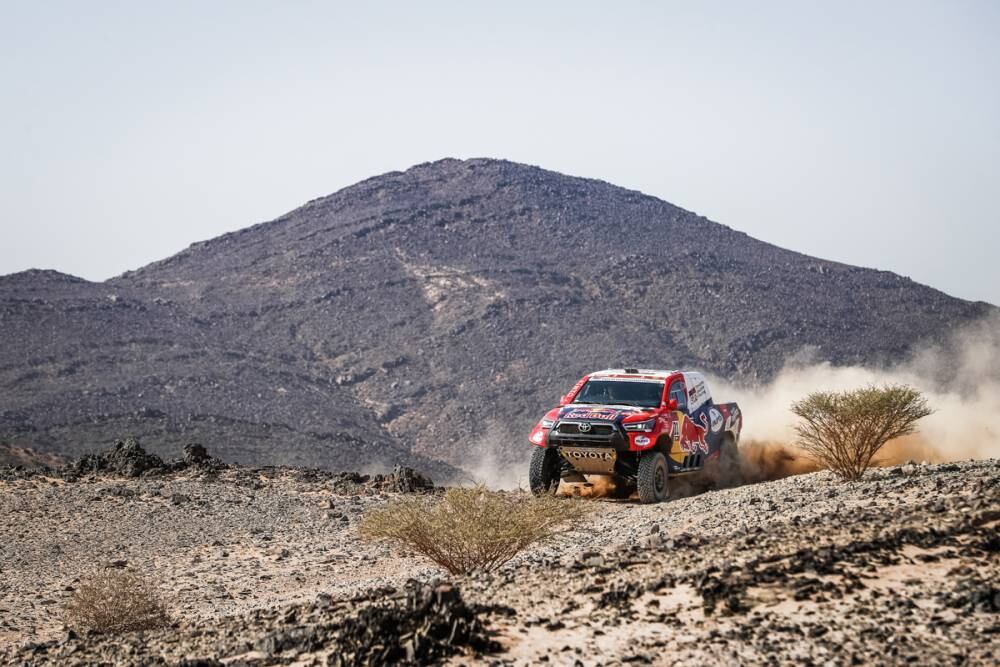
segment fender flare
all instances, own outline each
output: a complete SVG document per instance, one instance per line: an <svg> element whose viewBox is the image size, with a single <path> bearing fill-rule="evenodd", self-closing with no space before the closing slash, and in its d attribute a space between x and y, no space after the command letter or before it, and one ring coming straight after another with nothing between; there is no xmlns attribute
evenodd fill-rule
<svg viewBox="0 0 1000 667"><path fill-rule="evenodd" d="M669 459L673 444L673 436L669 433L661 433L658 437L654 445L646 450L644 451L658 451L664 454Z"/></svg>

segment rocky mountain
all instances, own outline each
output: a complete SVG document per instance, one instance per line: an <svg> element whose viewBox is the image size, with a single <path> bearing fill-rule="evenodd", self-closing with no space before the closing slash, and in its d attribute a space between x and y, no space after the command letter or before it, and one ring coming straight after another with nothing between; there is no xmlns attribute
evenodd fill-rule
<svg viewBox="0 0 1000 667"><path fill-rule="evenodd" d="M804 352L835 363L877 363L901 359L915 344L997 310L988 304L962 301L892 273L829 262L779 248L640 192L505 161L448 159L372 178L291 211L278 219L199 243L170 258L98 284L44 270L0 277L0 441L73 456L130 433L158 454L201 440L226 460L350 469L405 463L441 476L522 461L526 433L540 412L586 370L611 365L689 366L750 382L771 377L790 356Z"/></svg>

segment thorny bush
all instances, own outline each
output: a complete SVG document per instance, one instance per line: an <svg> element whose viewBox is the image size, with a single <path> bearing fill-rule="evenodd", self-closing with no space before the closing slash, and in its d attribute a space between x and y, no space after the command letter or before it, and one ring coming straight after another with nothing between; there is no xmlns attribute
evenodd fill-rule
<svg viewBox="0 0 1000 667"><path fill-rule="evenodd" d="M874 456L887 441L915 432L915 422L932 413L925 398L916 390L903 384L867 387L841 392L815 392L794 403L790 410L802 420L795 426L798 444L816 460L846 480L858 480L869 467Z"/></svg>

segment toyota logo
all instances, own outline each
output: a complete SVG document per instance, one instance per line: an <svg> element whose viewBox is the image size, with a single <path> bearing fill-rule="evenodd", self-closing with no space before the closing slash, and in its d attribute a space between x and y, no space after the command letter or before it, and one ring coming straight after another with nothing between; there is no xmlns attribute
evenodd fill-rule
<svg viewBox="0 0 1000 667"><path fill-rule="evenodd" d="M579 431L582 433L586 433L590 432L591 428L591 424L587 423L580 423L579 426Z"/></svg>

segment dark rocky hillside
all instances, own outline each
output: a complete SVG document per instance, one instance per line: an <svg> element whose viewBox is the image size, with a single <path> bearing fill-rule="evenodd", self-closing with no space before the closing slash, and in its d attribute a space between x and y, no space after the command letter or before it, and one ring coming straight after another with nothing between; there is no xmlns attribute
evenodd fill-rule
<svg viewBox="0 0 1000 667"><path fill-rule="evenodd" d="M0 348L0 440L76 457L102 446L124 433L143 436L157 453L167 454L192 441L210 442L217 451L235 461L296 465L347 466L391 467L396 462L408 463L447 476L454 470L414 455L381 428L374 414L324 373L291 363L293 357L227 341L215 334L210 323L190 314L187 308L124 286L91 283L53 272L32 271L0 279L0 327L8 344Z"/></svg>
<svg viewBox="0 0 1000 667"><path fill-rule="evenodd" d="M901 359L914 344L996 310L987 304L962 301L892 273L828 262L781 249L639 192L505 161L442 160L370 179L295 210L275 220L194 245L182 253L99 285L51 272L34 271L0 278L0 440L73 455L129 433L157 452L175 451L183 442L204 441L225 460L351 469L401 462L444 475L450 468L428 463L433 458L465 469L523 459L526 433L539 412L587 369L625 363L658 366L690 366L748 381L767 378L801 350L836 363L874 363Z"/></svg>

